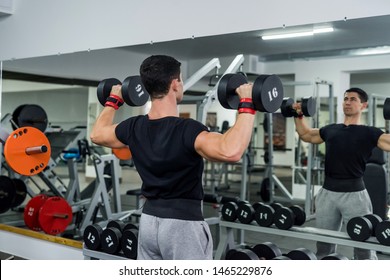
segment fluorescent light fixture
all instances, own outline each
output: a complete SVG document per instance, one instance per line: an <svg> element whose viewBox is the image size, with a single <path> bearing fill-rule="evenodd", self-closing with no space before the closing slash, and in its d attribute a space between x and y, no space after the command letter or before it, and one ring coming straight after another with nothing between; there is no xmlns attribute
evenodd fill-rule
<svg viewBox="0 0 390 280"><path fill-rule="evenodd" d="M312 30L308 31L295 32L289 33L283 33L270 35L266 35L262 36L262 39L265 40L279 39L292 38L308 36L312 36L315 34L332 32L334 31L333 27L327 27L323 28L316 28Z"/></svg>
<svg viewBox="0 0 390 280"><path fill-rule="evenodd" d="M363 49L358 49L352 52L356 55L373 55L386 54L390 53L390 46L378 46L380 47L375 47Z"/></svg>

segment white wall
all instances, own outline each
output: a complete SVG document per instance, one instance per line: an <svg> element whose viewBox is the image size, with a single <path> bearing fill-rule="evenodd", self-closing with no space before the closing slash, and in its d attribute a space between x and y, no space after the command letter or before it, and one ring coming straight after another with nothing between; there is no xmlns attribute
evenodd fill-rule
<svg viewBox="0 0 390 280"><path fill-rule="evenodd" d="M357 18L375 16L388 14L390 10L390 2L386 0L371 0L367 6L367 0L333 0L323 1L301 0L292 1L276 0L272 1L258 0L246 0L238 2L231 0L219 0L213 1L203 0L191 1L169 0L162 1L156 0L131 1L123 0L82 0L55 1L49 0L37 0L33 1L13 0L13 15L0 16L0 60L7 60L70 53L85 51L158 42L239 32L305 24Z"/></svg>

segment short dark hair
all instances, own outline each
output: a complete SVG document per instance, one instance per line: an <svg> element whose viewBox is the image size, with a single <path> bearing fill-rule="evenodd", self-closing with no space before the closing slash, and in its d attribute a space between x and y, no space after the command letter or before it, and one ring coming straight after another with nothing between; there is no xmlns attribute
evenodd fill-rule
<svg viewBox="0 0 390 280"><path fill-rule="evenodd" d="M368 95L363 89L355 87L349 89L348 90L347 88L346 93L352 92L356 92L358 94L361 101L363 103L368 101Z"/></svg>
<svg viewBox="0 0 390 280"><path fill-rule="evenodd" d="M140 67L140 74L142 82L152 99L158 99L164 97L168 93L171 82L175 79L180 79L181 68L180 70L181 63L174 58L170 56L164 55L152 55L143 61Z"/></svg>

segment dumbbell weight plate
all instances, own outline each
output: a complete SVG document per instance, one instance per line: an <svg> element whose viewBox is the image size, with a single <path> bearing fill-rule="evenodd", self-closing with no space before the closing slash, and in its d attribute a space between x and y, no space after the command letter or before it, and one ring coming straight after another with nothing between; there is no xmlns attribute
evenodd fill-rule
<svg viewBox="0 0 390 280"><path fill-rule="evenodd" d="M237 217L240 222L244 224L248 224L252 222L253 220L255 211L251 204L247 203L240 203L236 211L237 213Z"/></svg>
<svg viewBox="0 0 390 280"><path fill-rule="evenodd" d="M294 250L293 250L286 254L286 256L292 260L317 260L317 258L315 254L311 251L309 249L303 248L299 248Z"/></svg>
<svg viewBox="0 0 390 280"><path fill-rule="evenodd" d="M251 250L256 253L256 254L260 260L270 260L282 255L282 253L280 249L274 244L271 242L263 242L265 243L255 245Z"/></svg>
<svg viewBox="0 0 390 280"><path fill-rule="evenodd" d="M88 225L85 229L83 235L83 240L85 245L88 249L95 250L99 250L101 246L101 235L103 231L102 227L101 226L97 224L92 224L94 225Z"/></svg>
<svg viewBox="0 0 390 280"><path fill-rule="evenodd" d="M142 83L141 77L139 76L129 76L123 81L122 88L122 96L125 103L131 106L141 106L145 105L149 98L149 94Z"/></svg>
<svg viewBox="0 0 390 280"><path fill-rule="evenodd" d="M383 245L390 246L390 221L388 220L387 220L380 222L376 227L375 231L375 235L379 243Z"/></svg>
<svg viewBox="0 0 390 280"><path fill-rule="evenodd" d="M138 236L138 230L133 228L134 229L128 229L124 230L122 235L121 242L121 247L124 255L128 258L132 259L136 259L137 257Z"/></svg>
<svg viewBox="0 0 390 280"><path fill-rule="evenodd" d="M107 224L106 228L111 228L113 227L118 229L122 232L123 231L126 224L121 220L110 220Z"/></svg>
<svg viewBox="0 0 390 280"><path fill-rule="evenodd" d="M390 98L386 98L384 103L383 110L383 118L386 120L390 120Z"/></svg>
<svg viewBox="0 0 390 280"><path fill-rule="evenodd" d="M103 251L109 254L117 254L121 249L121 242L122 234L119 229L115 228L108 228L104 229L101 235L101 246Z"/></svg>
<svg viewBox="0 0 390 280"><path fill-rule="evenodd" d="M256 110L263 112L273 113L279 109L282 103L284 95L283 85L280 79L277 75L261 75L257 77L253 84L252 95L253 102Z"/></svg>
<svg viewBox="0 0 390 280"><path fill-rule="evenodd" d="M364 217L354 217L348 221L346 229L348 234L352 240L359 241L364 241L368 239L371 236L373 227L369 219L368 219Z"/></svg>
<svg viewBox="0 0 390 280"><path fill-rule="evenodd" d="M138 226L137 226L134 224L130 222L128 222L128 224L127 222L123 228L123 232L124 231L128 229L137 229L138 231Z"/></svg>
<svg viewBox="0 0 390 280"><path fill-rule="evenodd" d="M269 205L263 204L256 209L255 212L254 218L257 223L259 226L268 227L272 225L274 221L274 216L275 210Z"/></svg>
<svg viewBox="0 0 390 280"><path fill-rule="evenodd" d="M236 249L235 251L229 254L229 260L259 260L258 256L251 250L249 249Z"/></svg>
<svg viewBox="0 0 390 280"><path fill-rule="evenodd" d="M287 118L295 116L294 115L295 110L292 110L292 106L294 102L295 101L291 98L287 97L285 99L284 97L280 108L281 110L282 115Z"/></svg>
<svg viewBox="0 0 390 280"><path fill-rule="evenodd" d="M301 109L302 107L302 113L306 116L314 116L314 115L316 111L316 100L310 96L311 97L306 97L302 98Z"/></svg>
<svg viewBox="0 0 390 280"><path fill-rule="evenodd" d="M326 256L321 259L322 260L350 260L347 257L338 253L333 253L331 254Z"/></svg>
<svg viewBox="0 0 390 280"><path fill-rule="evenodd" d="M302 207L301 207L297 205L293 205L289 207L293 212L295 217L294 224L294 225L299 226L303 225L306 221L306 214Z"/></svg>
<svg viewBox="0 0 390 280"><path fill-rule="evenodd" d="M116 85L121 85L122 83L118 79L112 78L107 78L109 79L105 79L100 82L99 83L97 89L97 95L99 103L104 106L106 101L106 100L110 94L113 86Z"/></svg>
<svg viewBox="0 0 390 280"><path fill-rule="evenodd" d="M375 230L377 225L381 222L382 222L382 218L379 215L375 214L368 214L364 216L365 218L369 219L372 225L372 236L375 236Z"/></svg>
<svg viewBox="0 0 390 280"><path fill-rule="evenodd" d="M231 249L227 251L225 256L225 260L231 260L233 255L238 251L235 249Z"/></svg>
<svg viewBox="0 0 390 280"><path fill-rule="evenodd" d="M222 216L223 220L231 222L234 222L237 218L237 204L233 202L228 202L224 204L223 205L221 211Z"/></svg>
<svg viewBox="0 0 390 280"><path fill-rule="evenodd" d="M274 223L276 227L280 229L287 230L291 228L294 224L295 216L293 212L290 208L285 207L281 207L276 210L274 214Z"/></svg>
<svg viewBox="0 0 390 280"><path fill-rule="evenodd" d="M223 76L220 80L218 85L217 92L219 101L222 106L227 109L237 109L239 104L239 97L236 93L236 89L241 85L247 83L247 79L243 74L237 73L228 73Z"/></svg>

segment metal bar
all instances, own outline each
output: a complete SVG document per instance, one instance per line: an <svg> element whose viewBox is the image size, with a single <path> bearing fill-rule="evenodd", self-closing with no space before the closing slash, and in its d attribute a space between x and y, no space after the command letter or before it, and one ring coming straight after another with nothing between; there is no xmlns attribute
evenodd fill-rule
<svg viewBox="0 0 390 280"><path fill-rule="evenodd" d="M386 246L379 243L375 237L371 237L363 242L355 241L351 239L346 232L328 230L311 227L298 227L294 226L288 230L284 230L278 229L274 227L259 227L256 223L251 224L233 223L232 222L220 221L220 227L227 228L228 231L232 229L238 229L247 230L255 232L264 233L295 238L324 242L365 249L378 251L388 253L390 253L390 246Z"/></svg>
<svg viewBox="0 0 390 280"><path fill-rule="evenodd" d="M220 62L218 58L213 58L213 59L209 61L209 62L196 72L189 78L184 82L183 91L185 92L202 78L210 72L213 68L217 68L217 69L221 68Z"/></svg>

